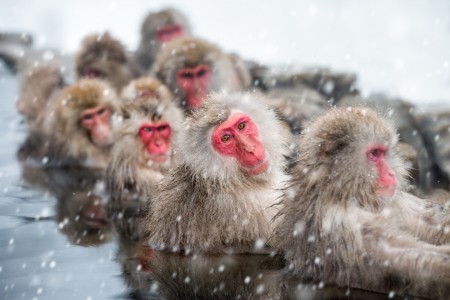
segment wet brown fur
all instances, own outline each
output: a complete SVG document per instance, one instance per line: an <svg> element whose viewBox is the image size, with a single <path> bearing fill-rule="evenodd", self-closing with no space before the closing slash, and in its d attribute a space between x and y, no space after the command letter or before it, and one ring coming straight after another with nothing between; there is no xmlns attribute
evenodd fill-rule
<svg viewBox="0 0 450 300"><path fill-rule="evenodd" d="M96 34L90 35L84 38L81 44L81 47L75 58L76 64L76 73L78 79L84 78L84 71L87 69L96 69L101 72L100 77L102 79L108 80L115 89L119 91L133 79L139 77L142 73L138 64L134 57L129 54L121 43L115 39L107 32L103 34Z"/></svg>
<svg viewBox="0 0 450 300"><path fill-rule="evenodd" d="M49 147L51 152L49 158L55 158L62 161L71 160L86 167L95 167L104 168L108 159L112 140L109 144L100 147L94 144L91 139L89 130L83 127L80 123L80 115L84 110L94 108L100 105L106 105L110 111L110 127L115 113L119 111L119 101L114 89L107 82L97 79L83 79L75 84L64 89L56 101L54 107L54 115L51 147Z"/></svg>
<svg viewBox="0 0 450 300"><path fill-rule="evenodd" d="M63 77L56 65L45 65L43 66L31 67L25 71L21 79L20 92L20 97L17 105L21 107L21 113L25 116L27 125L31 130L48 133L48 127L46 121L49 110L58 95L66 85Z"/></svg>
<svg viewBox="0 0 450 300"><path fill-rule="evenodd" d="M395 149L397 134L391 123L367 108L354 108L333 109L306 128L300 142L300 154L291 181L282 198L283 206L278 216L281 220L275 231L273 242L285 255L291 272L304 279L387 292L394 291L401 294L407 289L411 294L434 298L444 298L450 293L450 247L446 244L450 243L450 212L432 201L419 199L397 188L395 195L391 197L376 195L378 172L375 167L367 163L366 150L371 145L389 145L387 159L402 187L406 172L404 164Z"/></svg>

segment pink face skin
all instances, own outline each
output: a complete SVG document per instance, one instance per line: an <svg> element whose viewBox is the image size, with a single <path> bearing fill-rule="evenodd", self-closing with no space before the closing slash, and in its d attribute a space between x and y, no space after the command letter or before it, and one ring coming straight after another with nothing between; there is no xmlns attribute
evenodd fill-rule
<svg viewBox="0 0 450 300"><path fill-rule="evenodd" d="M170 156L170 146L171 130L170 126L166 121L161 123L147 123L142 125L139 131L139 136L146 146L146 149L149 155L151 160L156 163L164 163Z"/></svg>
<svg viewBox="0 0 450 300"><path fill-rule="evenodd" d="M157 29L157 40L161 43L165 43L170 41L175 38L184 36L184 32L183 27L178 24L174 24L172 25L164 26Z"/></svg>
<svg viewBox="0 0 450 300"><path fill-rule="evenodd" d="M243 113L235 113L225 122L217 126L214 130L211 139L212 146L220 155L230 157L235 157L240 165L246 169L250 175L257 175L265 172L268 168L270 163L265 153L265 149L259 140L259 133L257 125L252 121L250 117Z"/></svg>
<svg viewBox="0 0 450 300"><path fill-rule="evenodd" d="M106 144L110 142L110 127L109 123L110 115L110 109L106 106L98 106L91 109L84 110L80 117L80 122L83 127L89 130L92 141L97 145L102 145Z"/></svg>
<svg viewBox="0 0 450 300"><path fill-rule="evenodd" d="M390 196L394 195L398 182L396 178L395 173L391 168L387 160L386 154L388 147L380 145L374 145L369 147L366 153L367 159L374 164L378 172L379 176L377 184L377 192L382 195Z"/></svg>
<svg viewBox="0 0 450 300"><path fill-rule="evenodd" d="M203 106L203 99L207 96L210 83L212 75L210 67L204 64L198 66L194 68L185 68L178 70L176 75L179 86L185 91L186 95L186 104L189 109L195 110Z"/></svg>

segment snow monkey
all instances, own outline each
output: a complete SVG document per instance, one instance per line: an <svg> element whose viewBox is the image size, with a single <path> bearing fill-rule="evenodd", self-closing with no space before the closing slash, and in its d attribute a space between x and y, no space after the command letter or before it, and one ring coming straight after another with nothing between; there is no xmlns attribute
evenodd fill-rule
<svg viewBox="0 0 450 300"><path fill-rule="evenodd" d="M239 81L230 56L221 51L218 47L203 40L191 37L184 37L172 41L163 48L157 58L152 70L156 77L169 87L174 94L179 105L184 108L187 112L198 109L203 105L203 101L209 91L228 90L239 89Z"/></svg>
<svg viewBox="0 0 450 300"><path fill-rule="evenodd" d="M175 163L172 155L174 142L179 131L184 117L182 112L176 105L168 88L156 79L149 77L145 77L132 81L122 92L123 101L122 106L123 121L115 130L116 141L112 151L112 156L106 173L107 183L107 188L113 199L130 198L139 199L144 201L153 190L156 184Z"/></svg>
<svg viewBox="0 0 450 300"><path fill-rule="evenodd" d="M285 254L290 270L301 278L366 289L403 294L406 289L410 294L432 298L444 298L450 296L450 212L436 203L415 197L401 190L406 173L403 163L394 147L397 142L397 134L390 122L368 108L350 107L332 110L319 118L307 128L300 142L300 155L288 188L282 198L283 207L277 217L282 217L274 232L274 242Z"/></svg>
<svg viewBox="0 0 450 300"><path fill-rule="evenodd" d="M66 85L63 77L56 65L42 65L44 66L31 67L25 71L21 79L20 96L16 104L18 112L24 115L26 119L26 123L31 130L42 132L48 132L47 119L49 112L49 108L62 90Z"/></svg>
<svg viewBox="0 0 450 300"><path fill-rule="evenodd" d="M176 10L172 9L166 9L161 11L150 13L145 19L141 28L141 41L135 55L144 70L149 70L162 46L164 44L175 38L191 35L191 30L186 17Z"/></svg>
<svg viewBox="0 0 450 300"><path fill-rule="evenodd" d="M103 34L96 34L90 35L84 38L81 44L81 48L75 57L76 63L76 73L78 79L85 78L99 78L109 81L114 88L119 91L133 79L138 77L142 74L140 68L134 57L130 55L119 41L115 39L107 32Z"/></svg>
<svg viewBox="0 0 450 300"><path fill-rule="evenodd" d="M175 251L221 253L225 251L244 252L265 251L265 243L272 231L272 225L270 221L276 212L270 207L281 194L280 190L288 176L284 173L285 157L289 151L287 144L290 138L290 132L281 123L274 112L261 103L256 95L223 92L211 94L205 101L205 106L187 119L184 130L180 134L180 147L176 149L181 160L180 164L162 179L150 204L146 223L146 237L150 246L154 248Z"/></svg>
<svg viewBox="0 0 450 300"><path fill-rule="evenodd" d="M50 158L54 157L69 162L73 161L77 165L102 168L106 167L110 148L113 142L113 137L111 129L112 119L119 110L119 100L114 90L107 82L97 79L82 79L75 84L64 89L56 101L54 109L54 123L52 135L52 145L50 148Z"/></svg>

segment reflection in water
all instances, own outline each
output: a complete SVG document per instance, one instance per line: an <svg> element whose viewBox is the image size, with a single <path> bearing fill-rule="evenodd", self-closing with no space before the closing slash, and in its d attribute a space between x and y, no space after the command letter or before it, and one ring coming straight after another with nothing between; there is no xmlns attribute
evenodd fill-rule
<svg viewBox="0 0 450 300"><path fill-rule="evenodd" d="M129 290L125 297L133 299L375 299L386 299L387 295L356 289L340 288L336 286L325 286L321 283L304 282L292 277L285 272L285 262L281 255L252 254L234 254L216 255L194 254L186 255L152 250L141 241L142 202L122 201L123 207L119 210L116 204L112 219L117 237L118 245L115 260L121 267L121 275L125 284ZM390 299L420 299L411 297L398 297L390 294Z"/></svg>
<svg viewBox="0 0 450 300"><path fill-rule="evenodd" d="M33 147L37 144L29 141L37 138L31 134L20 148L17 155L20 161L23 161L22 168L22 177L25 183L30 185L39 190L48 192L57 199L55 220L61 233L67 236L68 240L72 243L87 246L100 245L111 241L113 235L110 221L106 215L105 204L102 198L102 193L101 172L92 169L76 168L60 168L40 166L32 159L32 155L40 151L39 147Z"/></svg>

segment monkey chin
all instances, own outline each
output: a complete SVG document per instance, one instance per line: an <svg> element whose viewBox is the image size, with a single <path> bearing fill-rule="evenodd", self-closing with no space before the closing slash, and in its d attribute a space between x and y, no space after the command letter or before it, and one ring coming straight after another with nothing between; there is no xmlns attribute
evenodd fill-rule
<svg viewBox="0 0 450 300"><path fill-rule="evenodd" d="M270 164L269 160L267 157L262 161L255 167L251 169L249 169L248 173L251 175L258 175L266 171L268 168Z"/></svg>
<svg viewBox="0 0 450 300"><path fill-rule="evenodd" d="M150 155L149 158L150 159L147 164L154 164L152 163L162 164L166 162L168 160L169 156L170 155L164 154L160 154L162 155Z"/></svg>
<svg viewBox="0 0 450 300"><path fill-rule="evenodd" d="M92 136L92 140L95 145L98 146L107 146L111 144L112 142L111 134L106 135L101 137Z"/></svg>

